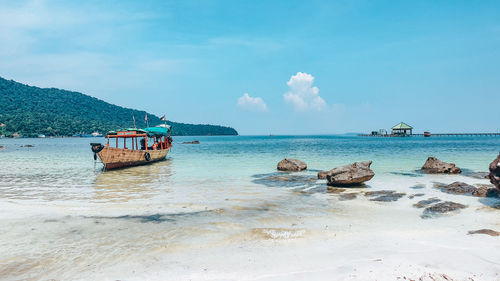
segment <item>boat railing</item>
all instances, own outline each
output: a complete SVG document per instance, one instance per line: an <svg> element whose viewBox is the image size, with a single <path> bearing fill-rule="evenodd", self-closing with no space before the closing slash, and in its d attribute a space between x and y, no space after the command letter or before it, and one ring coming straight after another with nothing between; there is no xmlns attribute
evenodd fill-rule
<svg viewBox="0 0 500 281"><path fill-rule="evenodd" d="M122 149L129 149L127 146L127 139L131 139L132 146L131 147L132 150L142 150L146 151L151 150L162 150L171 148L172 141L170 136L150 136L146 133L138 133L135 131L120 131L113 134L106 135L107 141L106 147L110 147L110 139L116 139L116 148L120 148L119 145L119 139L123 139L123 145ZM138 138L143 138L140 142L140 146L139 148ZM152 145L148 146L151 142L148 140L152 139Z"/></svg>

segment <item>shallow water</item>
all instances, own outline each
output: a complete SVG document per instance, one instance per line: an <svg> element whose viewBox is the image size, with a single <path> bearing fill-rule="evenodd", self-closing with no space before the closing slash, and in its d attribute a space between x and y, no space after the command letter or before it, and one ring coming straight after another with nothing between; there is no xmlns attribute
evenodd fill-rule
<svg viewBox="0 0 500 281"><path fill-rule="evenodd" d="M417 242L438 245L437 240L468 239L479 246L486 246L464 234L475 228L499 228L500 209L491 208L499 204L498 200L446 194L432 187L435 182L448 183L459 180L472 184L488 184L475 172L484 172L500 150L500 137L367 138L342 136L239 136L235 137L175 137L173 149L165 161L150 165L105 172L101 170L102 164L93 161L89 143L104 140L79 138L51 139L0 139L0 177L0 241L0 279L10 280L33 279L93 279L126 280L137 279L182 280L188 278L210 280L233 279L244 276L258 279L278 267L287 273L290 260L283 260L268 268L255 260L272 264L275 256L284 248L297 250L306 256L314 254L322 256L323 247L312 247L320 242L332 243L332 249L346 243L363 241L367 228L378 245L372 248L379 250L389 236L410 236ZM324 180L316 180L316 172L362 160L371 160L376 176L364 186L343 191L327 190ZM442 217L422 219L423 210L413 207L414 203L433 196L467 205L466 209ZM466 170L462 175L427 175L416 172L431 154ZM286 157L300 159L308 163L308 171L291 174L276 172L276 163ZM372 201L365 191L389 190L406 194L395 199ZM251 259L260 271L239 268L232 263ZM498 265L483 261L478 265L500 270ZM313 267L321 261L309 263L302 261L297 267ZM199 139L200 145L180 143ZM32 143L32 149L19 146ZM419 192L425 196L410 197ZM222 258L214 260L214 254Z"/></svg>

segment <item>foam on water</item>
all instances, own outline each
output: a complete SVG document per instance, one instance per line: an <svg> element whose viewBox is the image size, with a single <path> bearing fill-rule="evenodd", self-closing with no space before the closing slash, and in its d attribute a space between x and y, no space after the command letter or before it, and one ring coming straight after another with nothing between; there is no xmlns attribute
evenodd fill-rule
<svg viewBox="0 0 500 281"><path fill-rule="evenodd" d="M179 142L194 140L187 137L175 138L175 146L168 160L146 166L103 172L93 162L88 139L1 139L0 144L7 148L0 150L0 226L4 231L0 233L0 279L115 280L253 279L286 280L293 274L349 274L354 271L342 264L367 263L360 271L370 268L368 260L383 257L396 263L398 255L420 266L434 253L442 251L449 259L460 251L479 257L472 269L500 273L500 268L489 260L499 260L499 243L493 244L491 238L466 235L469 230L484 228L500 229L498 221L500 210L490 207L500 204L499 200L443 193L433 184L461 181L471 184L488 184L474 172L485 172L489 163L498 153L500 138L397 138L393 139L321 136L317 137L197 137L201 145L183 145ZM377 175L365 186L334 191L326 189L325 181L316 179L317 171L368 159L374 161L372 167ZM415 202L434 197L468 206L459 212L430 219L421 219L423 210L412 206ZM471 175L427 175L415 172L430 154L469 170ZM276 163L285 157L302 159L308 163L309 171L289 174L276 172ZM388 190L406 194L394 201L384 202L371 201L365 191ZM453 258L446 263L435 262L438 269L446 269L463 277L472 272L457 269L459 260ZM497 248L487 252L477 248L493 246ZM34 144L34 148L20 148L20 144ZM351 194L348 201L341 194ZM425 195L410 198L417 192ZM328 261L337 266L328 268ZM402 268L409 265L400 261Z"/></svg>

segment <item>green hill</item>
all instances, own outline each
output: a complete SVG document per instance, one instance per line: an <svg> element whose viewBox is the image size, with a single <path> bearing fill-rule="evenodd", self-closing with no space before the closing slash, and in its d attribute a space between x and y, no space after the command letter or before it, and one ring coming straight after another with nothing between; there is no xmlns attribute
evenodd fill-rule
<svg viewBox="0 0 500 281"><path fill-rule="evenodd" d="M21 136L32 137L42 134L49 136L69 136L79 133L105 132L122 128L132 127L132 114L136 119L139 128L142 125L146 112L114 105L90 96L75 92L53 88L39 88L0 78L0 135L11 136L16 132ZM238 135L237 131L229 127L213 125L195 125L166 121L172 128L172 135ZM162 123L157 115L147 114L150 126Z"/></svg>

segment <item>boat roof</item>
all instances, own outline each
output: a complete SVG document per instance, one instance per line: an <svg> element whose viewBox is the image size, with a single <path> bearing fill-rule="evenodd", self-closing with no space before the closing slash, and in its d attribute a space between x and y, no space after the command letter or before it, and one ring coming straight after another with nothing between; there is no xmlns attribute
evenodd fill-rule
<svg viewBox="0 0 500 281"><path fill-rule="evenodd" d="M161 125L154 127L150 127L142 129L134 128L128 128L115 131L110 131L106 134L109 135L125 135L127 136L131 134L129 133L122 133L125 132L135 132L135 134L146 134L150 136L168 136L168 132L170 131L170 126L168 125Z"/></svg>
<svg viewBox="0 0 500 281"><path fill-rule="evenodd" d="M134 131L138 133L146 133L146 131L142 129L132 128L127 128L129 129L125 129L125 131Z"/></svg>
<svg viewBox="0 0 500 281"><path fill-rule="evenodd" d="M168 133L170 129L171 128L167 126L164 126L160 127L151 127L143 129L148 135L157 136L168 136Z"/></svg>

